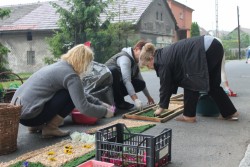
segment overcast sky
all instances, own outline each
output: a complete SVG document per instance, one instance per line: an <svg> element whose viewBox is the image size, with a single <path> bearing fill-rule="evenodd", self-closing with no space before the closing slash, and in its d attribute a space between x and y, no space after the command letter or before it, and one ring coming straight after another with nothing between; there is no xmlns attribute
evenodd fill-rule
<svg viewBox="0 0 250 167"><path fill-rule="evenodd" d="M218 29L221 30L231 31L238 26L237 6L238 6L239 12L239 23L241 27L250 29L250 18L249 20L250 13L249 15L250 9L250 0L217 0L218 2ZM199 26L204 28L207 30L216 29L216 12L215 8L216 4L216 0L175 0L190 7L194 10L192 16L192 20L193 22L197 22Z"/></svg>
<svg viewBox="0 0 250 167"><path fill-rule="evenodd" d="M41 2L46 1L50 1L48 0L0 0L0 6L11 5L21 4L28 3Z"/></svg>
<svg viewBox="0 0 250 167"><path fill-rule="evenodd" d="M220 30L231 31L238 26L237 11L237 5L239 9L239 18L240 26L244 28L250 28L250 18L249 20L250 12L250 0L218 0L218 29ZM197 22L199 26L204 28L207 30L215 30L216 28L216 21L215 2L216 0L176 0L177 1L190 7L194 9L192 21ZM40 1L49 1L47 0L0 0L0 6L17 4L26 3L32 3Z"/></svg>

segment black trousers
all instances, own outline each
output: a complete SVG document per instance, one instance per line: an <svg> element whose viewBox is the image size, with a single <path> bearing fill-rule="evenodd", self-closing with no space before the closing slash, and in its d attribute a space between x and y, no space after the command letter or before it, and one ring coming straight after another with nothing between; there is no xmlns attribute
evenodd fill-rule
<svg viewBox="0 0 250 167"><path fill-rule="evenodd" d="M114 66L110 66L108 67L112 74L113 80L113 85L112 83L114 99L115 104L120 104L124 103L124 96L128 95L128 94L127 90L125 86L121 80L121 72L117 69L118 68ZM131 82L135 90L135 92L139 92L143 90L146 86L145 82L139 79L132 79Z"/></svg>
<svg viewBox="0 0 250 167"><path fill-rule="evenodd" d="M208 93L213 99L217 105L221 113L221 114L224 118L229 116L233 114L237 111L227 94L226 94L221 86L220 87L221 81L221 65L224 52L223 46L222 45L218 40L214 39L211 45L207 51L206 50L207 66L208 64L210 90ZM196 115L196 108L198 101L200 95L199 92L193 91L186 89L184 89L184 113L182 113L186 116L193 117Z"/></svg>
<svg viewBox="0 0 250 167"><path fill-rule="evenodd" d="M26 126L36 126L41 125L48 122L54 117L57 115L58 115L64 118L71 113L71 112L75 107L73 103L69 94L68 90L63 89L56 92L56 93L51 100L46 103L43 110L37 117L30 119L22 119L21 118L20 123Z"/></svg>

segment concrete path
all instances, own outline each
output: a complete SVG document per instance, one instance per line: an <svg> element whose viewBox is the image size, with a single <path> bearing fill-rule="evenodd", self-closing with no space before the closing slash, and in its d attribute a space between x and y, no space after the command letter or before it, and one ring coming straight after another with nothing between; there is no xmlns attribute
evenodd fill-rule
<svg viewBox="0 0 250 167"><path fill-rule="evenodd" d="M156 135L166 128L171 128L173 132L172 147L172 162L167 166L172 167L243 167L250 166L250 149L248 146L250 143L250 114L249 110L250 106L250 64L247 64L243 61L234 60L226 63L226 69L231 88L238 93L238 97L231 97L231 99L240 113L240 121L234 122L219 120L214 117L202 117L198 116L198 122L194 124L178 122L174 120L167 121L166 123L158 123L157 126L146 131L145 134ZM0 156L0 162L6 162L15 158L27 152L53 144L62 140L67 139L67 137L63 138L42 139L40 134L29 134L24 126L20 125L18 139L18 150L10 154ZM142 72L150 92L155 101L159 101L159 96L158 92L159 88L159 80L156 76L154 71ZM84 131L94 126L74 125L68 116L65 121L65 125L61 129L70 129L72 132L77 131ZM98 126L122 117L120 116L125 112L119 111L116 117L108 119L103 119L98 122ZM139 93L140 99L146 104L146 99L143 94ZM132 101L127 97L125 98L129 101Z"/></svg>

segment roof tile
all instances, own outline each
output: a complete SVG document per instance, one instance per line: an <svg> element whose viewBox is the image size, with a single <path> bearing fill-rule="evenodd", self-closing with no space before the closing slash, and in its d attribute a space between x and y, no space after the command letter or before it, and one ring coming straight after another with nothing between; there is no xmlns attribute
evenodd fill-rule
<svg viewBox="0 0 250 167"><path fill-rule="evenodd" d="M59 15L49 2L38 3L19 5L7 7L11 9L11 13L10 17L3 19L0 23L0 31L24 30L38 30L57 29L58 27L57 22L59 18ZM111 21L112 22L126 21L130 21L134 23L137 23L142 15L153 0L116 0L115 3L111 4L106 8L105 12L112 12L117 14ZM66 4L61 1L53 1L61 6L66 7ZM101 21L105 21L107 17L103 12L100 17Z"/></svg>

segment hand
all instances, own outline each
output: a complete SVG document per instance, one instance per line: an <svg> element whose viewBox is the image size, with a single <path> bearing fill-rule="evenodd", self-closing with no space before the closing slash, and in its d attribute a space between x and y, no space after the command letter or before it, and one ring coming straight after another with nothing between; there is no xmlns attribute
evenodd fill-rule
<svg viewBox="0 0 250 167"><path fill-rule="evenodd" d="M163 111L165 109L161 108L158 108L154 113L155 117L156 116L160 115Z"/></svg>
<svg viewBox="0 0 250 167"><path fill-rule="evenodd" d="M135 102L134 100L135 105L138 110L142 110L143 108L142 107L142 103L139 99L135 99Z"/></svg>
<svg viewBox="0 0 250 167"><path fill-rule="evenodd" d="M150 105L155 103L152 97L150 96L146 98L148 98L148 103L146 104Z"/></svg>
<svg viewBox="0 0 250 167"><path fill-rule="evenodd" d="M106 103L102 103L102 107L103 106L108 109L109 109L115 113L116 109L116 108L113 104L112 106Z"/></svg>

